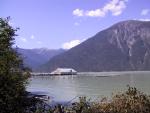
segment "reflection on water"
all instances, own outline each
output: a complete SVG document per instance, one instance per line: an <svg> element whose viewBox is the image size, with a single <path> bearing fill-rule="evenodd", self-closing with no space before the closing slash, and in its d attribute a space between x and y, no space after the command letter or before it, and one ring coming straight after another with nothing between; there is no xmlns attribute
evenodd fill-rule
<svg viewBox="0 0 150 113"><path fill-rule="evenodd" d="M85 73L80 75L74 76L45 76L43 77L39 76L35 76L30 79L30 83L28 87L27 88L28 91L35 92L44 92L51 96L54 101L69 101L74 98L78 96L86 96L95 99L98 97L105 96L109 96L113 93L124 90L129 83L130 86L134 86L136 87L140 90L146 93L149 93L150 95L150 72L103 72L99 73L91 73L93 74ZM102 76L108 76L109 74L109 77L99 77Z"/></svg>

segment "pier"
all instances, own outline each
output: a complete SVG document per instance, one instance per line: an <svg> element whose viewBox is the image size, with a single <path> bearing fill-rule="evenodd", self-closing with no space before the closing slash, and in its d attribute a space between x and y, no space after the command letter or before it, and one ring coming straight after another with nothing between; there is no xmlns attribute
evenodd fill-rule
<svg viewBox="0 0 150 113"><path fill-rule="evenodd" d="M34 76L52 76L54 74L48 73L36 73L32 72L31 75Z"/></svg>

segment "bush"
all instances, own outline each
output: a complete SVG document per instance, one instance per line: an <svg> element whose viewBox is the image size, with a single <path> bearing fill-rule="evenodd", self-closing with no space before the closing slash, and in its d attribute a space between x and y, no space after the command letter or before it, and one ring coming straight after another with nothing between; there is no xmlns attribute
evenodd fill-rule
<svg viewBox="0 0 150 113"><path fill-rule="evenodd" d="M86 113L150 113L150 96L147 95L142 93L139 91L134 87L129 87L128 85L128 90L123 93L121 93L117 94L112 97L112 100L108 100L107 98L103 99L99 102L96 103L96 102L93 103L90 108Z"/></svg>
<svg viewBox="0 0 150 113"><path fill-rule="evenodd" d="M124 93L119 93L115 95L112 96L112 99L104 98L97 102L90 102L86 100L86 97L81 97L79 98L79 102L73 103L72 106L70 106L60 111L64 111L65 112L61 112L57 109L58 110L54 109L52 110L54 111L50 113L150 113L150 96L146 95L139 91L134 87L131 87L129 85L127 91L123 92Z"/></svg>
<svg viewBox="0 0 150 113"><path fill-rule="evenodd" d="M0 113L22 113L25 111L26 107L26 101L25 103L26 97L26 93L25 89L26 81L28 77L27 75L29 74L24 67L22 63L22 59L21 58L13 48L14 41L14 37L16 36L15 32L18 30L9 25L9 18L6 19L0 18Z"/></svg>

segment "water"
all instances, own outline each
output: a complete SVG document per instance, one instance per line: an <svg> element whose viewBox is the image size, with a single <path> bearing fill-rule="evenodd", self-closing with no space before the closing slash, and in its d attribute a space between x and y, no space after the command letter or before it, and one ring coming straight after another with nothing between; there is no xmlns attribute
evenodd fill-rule
<svg viewBox="0 0 150 113"><path fill-rule="evenodd" d="M80 75L74 76L48 76L33 76L29 81L29 85L27 86L27 90L33 92L39 92L44 93L50 96L52 101L59 102L67 102L73 99L74 102L77 98L75 97L82 96L86 96L89 98L94 99L92 100L106 96L109 97L113 94L111 93L116 93L122 91L123 91L127 88L126 86L128 85L137 87L139 90L145 93L150 94L150 72L145 72L109 72L89 73L81 73Z"/></svg>

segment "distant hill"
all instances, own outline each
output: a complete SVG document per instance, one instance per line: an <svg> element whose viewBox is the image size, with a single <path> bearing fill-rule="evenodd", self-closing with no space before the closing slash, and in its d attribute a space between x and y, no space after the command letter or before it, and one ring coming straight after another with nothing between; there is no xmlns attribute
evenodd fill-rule
<svg viewBox="0 0 150 113"><path fill-rule="evenodd" d="M59 67L67 67L72 68L78 71L95 71L93 72L100 71L115 71L136 70L150 70L150 22L137 21L133 20L128 20L130 21L126 21L120 22L114 25L109 28L98 33L84 42L77 46L61 54L57 55L49 60L42 68L41 66L41 71L49 72Z"/></svg>
<svg viewBox="0 0 150 113"><path fill-rule="evenodd" d="M50 60L50 59L56 55L57 55L64 52L66 50L61 49L55 50L42 48L38 49L25 49L19 48L17 49L18 53L20 53L23 59L25 65L31 68L33 71L37 69L36 68L43 64L44 64Z"/></svg>

